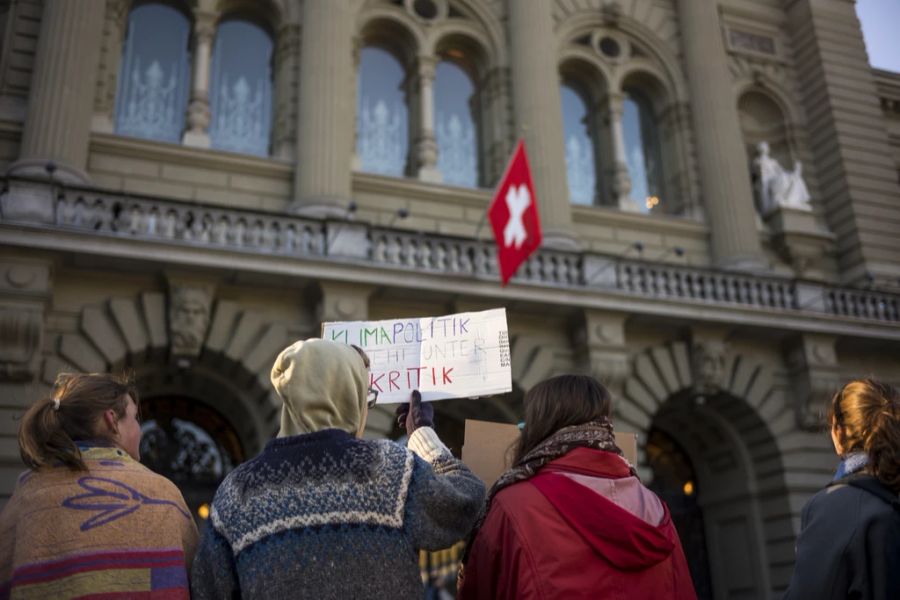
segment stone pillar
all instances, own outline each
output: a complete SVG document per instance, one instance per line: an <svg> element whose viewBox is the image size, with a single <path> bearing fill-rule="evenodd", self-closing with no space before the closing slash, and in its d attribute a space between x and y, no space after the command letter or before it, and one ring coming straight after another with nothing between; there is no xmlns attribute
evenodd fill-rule
<svg viewBox="0 0 900 600"><path fill-rule="evenodd" d="M54 178L76 184L88 181L86 172L90 130L104 20L105 3L101 0L45 0L29 97L27 115L20 150L20 158L8 169L11 174L47 176L46 165L50 160L56 164Z"/></svg>
<svg viewBox="0 0 900 600"><path fill-rule="evenodd" d="M273 133L273 153L275 157L294 161L296 156L297 106L296 100L299 82L298 71L300 44L300 26L294 23L284 24L279 30L274 56L275 88L275 125Z"/></svg>
<svg viewBox="0 0 900 600"><path fill-rule="evenodd" d="M708 218L714 262L719 267L738 269L759 269L763 266L761 246L756 228L756 217L737 111L718 15L717 3L709 1L679 0L679 20L687 70L701 177L702 192Z"/></svg>
<svg viewBox="0 0 900 600"><path fill-rule="evenodd" d="M439 183L443 180L437 166L438 150L435 132L434 107L434 95L433 90L436 67L436 59L428 56L419 56L417 63L417 73L412 82L416 93L409 95L417 100L417 104L409 108L418 112L415 122L418 126L414 137L413 144L416 169L416 175L420 180Z"/></svg>
<svg viewBox="0 0 900 600"><path fill-rule="evenodd" d="M213 40L215 35L217 14L198 10L195 14L193 34L194 43L191 97L187 113L187 129L183 136L183 144L187 146L206 148L210 147L210 140L208 132L210 121L210 103L209 94L211 57Z"/></svg>
<svg viewBox="0 0 900 600"><path fill-rule="evenodd" d="M315 215L342 215L351 195L351 166L355 108L353 58L353 14L349 0L304 0L301 27L300 84L297 141L297 160L295 172L295 200L291 207L292 212Z"/></svg>
<svg viewBox="0 0 900 600"><path fill-rule="evenodd" d="M607 95L607 119L609 129L612 135L613 149L613 163L610 170L607 174L615 203L619 209L625 211L638 212L638 205L631 200L630 193L632 186L627 163L627 153L624 140L623 121L625 95L620 93Z"/></svg>
<svg viewBox="0 0 900 600"><path fill-rule="evenodd" d="M92 132L114 133L114 118L115 102L118 84L118 76L121 60L122 49L131 2L127 0L106 0L104 31L98 70L98 77L97 91L94 102L94 113L92 119Z"/></svg>
<svg viewBox="0 0 900 600"><path fill-rule="evenodd" d="M510 31L513 98L517 137L524 137L534 180L542 226L545 246L563 249L575 249L578 245L573 228L567 184L559 80L555 54L537 40L555 40L551 13L552 3L545 0L509 0L507 9Z"/></svg>

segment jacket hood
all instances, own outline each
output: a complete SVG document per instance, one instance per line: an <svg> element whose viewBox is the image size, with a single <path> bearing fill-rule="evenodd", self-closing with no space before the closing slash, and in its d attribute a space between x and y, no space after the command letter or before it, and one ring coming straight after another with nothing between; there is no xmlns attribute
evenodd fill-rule
<svg viewBox="0 0 900 600"><path fill-rule="evenodd" d="M575 533L599 555L620 570L643 570L667 559L678 544L677 535L667 507L662 502L663 518L656 524L650 524L597 492L560 473L558 469L551 468L543 470L529 480L554 507ZM624 468L624 473L595 472L590 474L609 477L625 477L630 475L624 462L614 455L608 455L620 463L622 467L613 467L613 472ZM586 474L594 470L583 466L576 470Z"/></svg>
<svg viewBox="0 0 900 600"><path fill-rule="evenodd" d="M355 349L350 346L320 339L313 338L303 341L297 341L279 354L271 370L271 380L274 388L283 403L279 437L311 433L333 428L356 434L365 416L368 375L364 362Z"/></svg>

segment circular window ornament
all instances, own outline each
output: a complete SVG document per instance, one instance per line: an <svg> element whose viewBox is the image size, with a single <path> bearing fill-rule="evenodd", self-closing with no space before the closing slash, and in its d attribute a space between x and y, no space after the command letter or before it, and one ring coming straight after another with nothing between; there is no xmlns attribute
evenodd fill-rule
<svg viewBox="0 0 900 600"><path fill-rule="evenodd" d="M427 23L433 23L442 19L448 15L448 6L446 0L404 0L404 4L407 12L417 19Z"/></svg>
<svg viewBox="0 0 900 600"><path fill-rule="evenodd" d="M604 36L599 41L598 47L602 54L610 58L617 59L621 54L621 47L617 40L608 36Z"/></svg>
<svg viewBox="0 0 900 600"><path fill-rule="evenodd" d="M627 39L615 32L607 30L598 30L593 33L591 42L595 51L608 62L617 63L621 63L625 61L629 58L631 47Z"/></svg>

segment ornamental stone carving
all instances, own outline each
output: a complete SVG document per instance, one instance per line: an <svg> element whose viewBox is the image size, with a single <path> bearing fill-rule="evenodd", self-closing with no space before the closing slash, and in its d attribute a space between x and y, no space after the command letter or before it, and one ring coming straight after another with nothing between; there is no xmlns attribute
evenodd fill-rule
<svg viewBox="0 0 900 600"><path fill-rule="evenodd" d="M802 429L813 431L818 429L825 424L825 411L829 398L841 387L843 380L836 351L837 337L817 334L803 334L790 341L786 350L786 359L794 400L794 407L797 426Z"/></svg>
<svg viewBox="0 0 900 600"><path fill-rule="evenodd" d="M187 357L199 355L204 342L210 321L212 298L211 290L205 286L197 286L174 284L170 287L169 309L168 313L169 323L169 336L172 355Z"/></svg>
<svg viewBox="0 0 900 600"><path fill-rule="evenodd" d="M802 165L800 161L795 161L793 171L787 171L775 159L770 156L770 149L767 142L761 142L758 146L758 157L753 161L759 176L758 190L760 207L763 214L767 214L779 207L786 207L807 210L812 210L809 204L810 196L802 175Z"/></svg>
<svg viewBox="0 0 900 600"><path fill-rule="evenodd" d="M43 312L40 308L28 307L5 304L0 306L0 381L30 381L36 372L36 365L42 340L43 322Z"/></svg>
<svg viewBox="0 0 900 600"><path fill-rule="evenodd" d="M691 363L695 391L699 394L713 394L727 388L726 374L727 354L727 346L724 341L712 340L694 341Z"/></svg>

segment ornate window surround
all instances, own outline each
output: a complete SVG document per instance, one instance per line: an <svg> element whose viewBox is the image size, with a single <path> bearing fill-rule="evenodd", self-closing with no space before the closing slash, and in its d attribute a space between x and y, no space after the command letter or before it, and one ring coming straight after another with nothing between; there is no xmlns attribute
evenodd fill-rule
<svg viewBox="0 0 900 600"><path fill-rule="evenodd" d="M225 19L244 19L261 25L272 36L273 46L272 90L273 108L270 155L288 159L293 152L293 139L285 139L278 132L288 129L280 125L296 123L296 103L283 100L292 97L291 91L297 84L296 57L291 57L297 50L297 27L281 4L281 0L199 0L192 2L181 0L159 0L164 4L172 4L183 11L192 18L190 81L189 98L185 128L181 140L182 145L207 149L211 147L208 132L210 122L209 99L212 68L211 60L217 25ZM129 15L138 2L130 0L107 0L105 10L104 36L95 95L92 131L100 133L114 133L113 116L119 68Z"/></svg>
<svg viewBox="0 0 900 600"><path fill-rule="evenodd" d="M696 205L690 153L685 151L690 143L690 119L680 72L661 58L660 50L652 44L652 35L628 24L622 16L617 22L606 23L598 20L586 20L566 31L559 58L560 72L563 83L580 89L590 109L597 113L596 125L591 127L594 138L598 177L602 182L597 196L600 204L633 212L639 209L630 197L631 181L627 166L622 125L623 108L627 90L632 89L639 91L651 101L657 126L662 164L662 201L652 212L696 215ZM620 52L614 56L607 54L601 45L607 40L614 40Z"/></svg>
<svg viewBox="0 0 900 600"><path fill-rule="evenodd" d="M508 137L509 83L505 68L499 67L503 62L501 44L484 24L482 16L469 3L446 0L433 0L436 10L433 17L427 19L416 13L414 2L376 2L364 8L358 16L355 55L357 72L359 67L359 53L363 47L376 46L391 52L406 70L405 92L409 117L408 129L409 141L406 176L430 183L442 183L443 178L438 168L438 152L434 98L435 69L440 62L447 60L462 68L470 78L475 89L471 102L477 143L478 186L490 186L502 172L511 142ZM360 156L354 156L354 170L360 171Z"/></svg>

